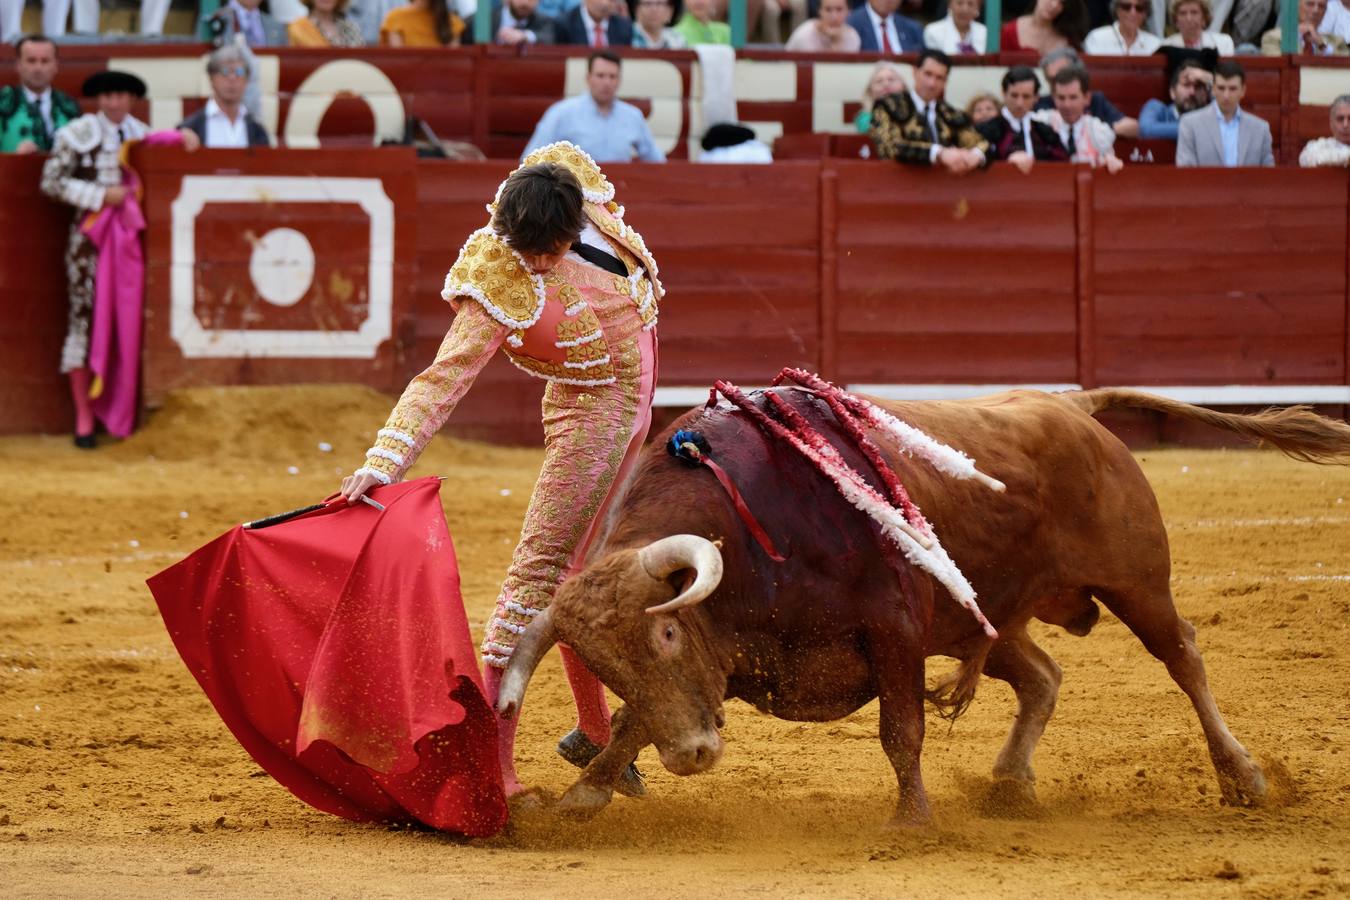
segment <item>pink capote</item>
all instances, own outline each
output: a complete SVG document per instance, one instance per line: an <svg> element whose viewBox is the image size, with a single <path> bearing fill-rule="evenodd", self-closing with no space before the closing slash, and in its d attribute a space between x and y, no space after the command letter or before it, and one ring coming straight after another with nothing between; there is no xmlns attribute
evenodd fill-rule
<svg viewBox="0 0 1350 900"><path fill-rule="evenodd" d="M371 495L386 506L384 512L337 498L323 508L279 524L253 530L237 527L148 581L176 648L230 730L263 769L302 800L324 811L355 820L416 821L474 837L494 834L504 826L507 815L492 712L485 698L461 597L455 555L439 500L439 479L425 478L375 489Z"/></svg>
<svg viewBox="0 0 1350 900"><path fill-rule="evenodd" d="M144 262L140 236L146 225L139 200L140 181L134 170L123 164L123 184L129 191L121 204L103 209L87 217L81 229L98 251L88 364L102 391L91 402L93 411L111 435L127 438L134 429L138 400L138 383L143 314ZM182 138L178 131L151 132L143 142L154 147L181 144Z"/></svg>

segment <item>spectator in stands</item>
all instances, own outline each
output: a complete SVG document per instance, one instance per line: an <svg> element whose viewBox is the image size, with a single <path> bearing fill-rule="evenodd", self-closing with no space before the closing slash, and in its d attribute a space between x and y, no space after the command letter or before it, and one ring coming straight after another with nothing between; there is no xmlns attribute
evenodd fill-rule
<svg viewBox="0 0 1350 900"><path fill-rule="evenodd" d="M291 46L304 47L320 47L350 48L364 46L365 40L357 23L347 15L348 0L302 0L309 11L308 15L292 21L286 28Z"/></svg>
<svg viewBox="0 0 1350 900"><path fill-rule="evenodd" d="M179 129L188 129L196 135L202 145L208 148L240 148L271 145L268 133L243 107L243 97L249 77L249 62L244 53L233 44L216 49L208 59L207 69L213 95L204 107L179 125Z"/></svg>
<svg viewBox="0 0 1350 900"><path fill-rule="evenodd" d="M1207 30L1213 21L1213 11L1209 0L1170 0L1170 17L1176 32L1163 40L1163 45L1196 49L1213 48L1222 56L1234 55L1234 42L1228 35Z"/></svg>
<svg viewBox="0 0 1350 900"><path fill-rule="evenodd" d="M403 5L403 0L352 0L348 9L348 15L357 25L362 35L365 45L378 45L380 41L380 29L385 17L390 11Z"/></svg>
<svg viewBox="0 0 1350 900"><path fill-rule="evenodd" d="M856 131L865 134L870 130L873 106L877 100L887 95L904 92L907 88L901 71L896 63L884 59L874 65L862 98L862 107L854 121Z"/></svg>
<svg viewBox="0 0 1350 900"><path fill-rule="evenodd" d="M1333 33L1323 33L1319 26L1327 16L1328 0L1300 0L1298 5L1299 41L1297 52L1306 55L1345 55L1348 51L1346 41ZM1263 33L1261 44L1262 54L1269 56L1282 56L1282 34L1279 25Z"/></svg>
<svg viewBox="0 0 1350 900"><path fill-rule="evenodd" d="M536 149L558 141L569 141L584 150L597 162L630 162L635 158L649 162L665 162L665 155L656 145L651 132L640 109L616 98L620 82L621 59L611 51L597 50L591 53L587 62L587 93L555 103L548 109L535 129L523 155L527 156Z"/></svg>
<svg viewBox="0 0 1350 900"><path fill-rule="evenodd" d="M1116 21L1109 25L1105 25L1090 31L1084 42L1084 52L1091 55L1130 56L1146 56L1155 53L1162 44L1161 39L1143 28L1149 11L1148 0L1113 0L1112 6Z"/></svg>
<svg viewBox="0 0 1350 900"><path fill-rule="evenodd" d="M1099 91L1091 91L1087 114L1110 125L1118 136L1130 138L1137 137L1139 125L1135 118L1125 116ZM1061 71L1071 66L1087 71L1078 53L1072 47L1063 47L1046 54L1041 60L1040 65L1048 85L1053 85L1055 76ZM1055 105L1051 96L1047 95L1038 99L1035 109L1041 111L1054 109Z"/></svg>
<svg viewBox="0 0 1350 900"><path fill-rule="evenodd" d="M1318 28L1319 33L1334 35L1350 45L1350 7L1346 6L1343 0L1329 0L1326 12Z"/></svg>
<svg viewBox="0 0 1350 900"><path fill-rule="evenodd" d="M1001 105L998 97L988 92L981 91L973 95L967 104L965 111L975 125L979 125L1000 115Z"/></svg>
<svg viewBox="0 0 1350 900"><path fill-rule="evenodd" d="M631 20L617 11L613 0L585 0L566 13L557 21L557 44L587 46L597 49L608 47L627 47L633 44L633 26ZM708 4L712 0L702 0Z"/></svg>
<svg viewBox="0 0 1350 900"><path fill-rule="evenodd" d="M237 34L251 47L284 46L288 43L286 28L268 13L259 9L263 0L230 0L211 15L200 19L197 30L199 37L219 47L232 42Z"/></svg>
<svg viewBox="0 0 1350 900"><path fill-rule="evenodd" d="M891 94L878 99L873 106L870 135L879 157L916 165L941 165L953 174L964 174L987 165L990 161L988 143L979 133L964 112L948 104L943 97L951 63L950 58L940 51L925 49L919 53L914 72L915 87L906 92Z"/></svg>
<svg viewBox="0 0 1350 900"><path fill-rule="evenodd" d="M50 86L58 70L57 48L52 40L42 35L30 35L20 39L15 47L15 65L20 85L0 87L0 152L22 154L50 151L56 130L81 115L80 106L74 98Z"/></svg>
<svg viewBox="0 0 1350 900"><path fill-rule="evenodd" d="M686 48L687 44L683 35L670 26L680 13L680 0L629 0L629 10L634 22L632 44L634 48L674 50Z"/></svg>
<svg viewBox="0 0 1350 900"><path fill-rule="evenodd" d="M496 4L492 6L490 30L493 44L508 46L527 45L550 45L555 44L557 23L552 19L538 12L539 0L506 0L504 6ZM468 45L475 43L475 13L467 17L462 43Z"/></svg>
<svg viewBox="0 0 1350 900"><path fill-rule="evenodd" d="M1223 60L1216 69L1214 89L1215 101L1211 105L1183 115L1180 119L1176 160L1177 167L1208 166L1212 167L1273 166L1272 139L1268 123L1256 116L1242 111L1239 105L1245 94L1245 69L1234 60Z"/></svg>
<svg viewBox="0 0 1350 900"><path fill-rule="evenodd" d="M0 0L0 43L8 44L16 41L22 36L22 19L24 8L24 0Z"/></svg>
<svg viewBox="0 0 1350 900"><path fill-rule="evenodd" d="M849 15L847 22L859 35L861 40L861 50L865 52L880 52L886 55L915 52L923 48L923 33L919 23L897 13L901 0L866 0Z"/></svg>
<svg viewBox="0 0 1350 900"><path fill-rule="evenodd" d="M1070 157L1054 128L1046 122L1036 120L1032 114L1040 87L1035 70L1027 66L1014 66L1003 76L1002 83L1004 103L997 116L978 125L978 130L989 142L993 159L1007 161L1024 173L1030 172L1036 160L1067 162Z"/></svg>
<svg viewBox="0 0 1350 900"><path fill-rule="evenodd" d="M1177 140L1180 116L1208 105L1211 101L1214 75L1199 60L1185 59L1175 68L1171 76L1169 92L1172 103L1166 104L1155 98L1146 102L1139 117L1139 137L1147 139Z"/></svg>
<svg viewBox="0 0 1350 900"><path fill-rule="evenodd" d="M1123 163L1114 153L1115 131L1105 122L1090 113L1090 81L1087 71L1080 67L1072 66L1058 70L1051 83L1053 110L1036 111L1034 118L1051 126L1073 162L1080 162L1103 167L1113 174L1123 168Z"/></svg>
<svg viewBox="0 0 1350 900"><path fill-rule="evenodd" d="M923 30L923 42L926 47L940 50L950 55L984 54L986 50L987 36L986 26L976 20L980 12L980 0L949 0L946 18L928 24Z"/></svg>
<svg viewBox="0 0 1350 900"><path fill-rule="evenodd" d="M821 0L818 17L805 21L793 31L785 45L785 50L803 52L858 52L861 48L861 36L847 21L849 13L847 0ZM970 3L976 0L957 0L957 2Z"/></svg>
<svg viewBox="0 0 1350 900"><path fill-rule="evenodd" d="M1086 7L1083 0L1036 0L1035 7L1030 14L1018 17L1004 24L1001 34L1001 50L1008 52L1033 51L1043 55L1062 47L1080 48L1088 29L1088 19Z"/></svg>
<svg viewBox="0 0 1350 900"><path fill-rule="evenodd" d="M1299 157L1299 164L1303 167L1350 167L1350 94L1343 94L1336 98L1330 106L1330 124L1332 136L1309 141L1305 146Z"/></svg>
<svg viewBox="0 0 1350 900"><path fill-rule="evenodd" d="M42 0L42 28L44 33L52 37L59 37L67 33L67 23L71 18L72 4L71 0ZM101 5L98 0L75 0L73 7L72 31L77 34L88 35L97 35L100 31Z"/></svg>
<svg viewBox="0 0 1350 900"><path fill-rule="evenodd" d="M702 44L731 45L731 33L729 24L713 20L714 0L685 0L685 12L675 25L675 30L681 34L689 47Z"/></svg>
<svg viewBox="0 0 1350 900"><path fill-rule="evenodd" d="M383 20L380 30L380 42L382 46L418 48L451 47L460 46L465 28L465 23L458 15L450 10L446 0L410 0L410 2L390 10Z"/></svg>

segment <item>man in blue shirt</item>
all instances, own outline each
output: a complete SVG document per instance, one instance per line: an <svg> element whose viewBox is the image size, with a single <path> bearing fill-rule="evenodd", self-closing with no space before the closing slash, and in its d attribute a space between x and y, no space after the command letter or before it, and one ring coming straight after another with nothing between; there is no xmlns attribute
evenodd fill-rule
<svg viewBox="0 0 1350 900"><path fill-rule="evenodd" d="M1213 88L1213 74L1196 59L1187 59L1182 61L1172 73L1169 93L1173 102L1169 105L1158 99L1151 99L1144 104L1139 117L1139 138L1173 140L1177 139L1180 116L1209 104Z"/></svg>
<svg viewBox="0 0 1350 900"><path fill-rule="evenodd" d="M616 98L620 80L620 59L610 51L596 51L587 58L587 93L557 102L548 109L536 127L522 157L543 146L559 141L569 141L588 153L596 162L630 162L635 158L649 162L666 162L665 155L655 144L652 134L641 111L636 107Z"/></svg>

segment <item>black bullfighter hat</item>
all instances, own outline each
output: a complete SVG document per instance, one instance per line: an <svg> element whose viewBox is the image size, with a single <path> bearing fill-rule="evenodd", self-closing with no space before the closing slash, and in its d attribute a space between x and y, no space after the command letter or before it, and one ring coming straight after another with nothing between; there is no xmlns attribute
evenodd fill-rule
<svg viewBox="0 0 1350 900"><path fill-rule="evenodd" d="M114 70L105 70L94 74L85 80L82 87L82 92L85 97L95 97L105 93L124 92L132 94L138 98L144 98L147 92L147 87L143 80L130 73Z"/></svg>

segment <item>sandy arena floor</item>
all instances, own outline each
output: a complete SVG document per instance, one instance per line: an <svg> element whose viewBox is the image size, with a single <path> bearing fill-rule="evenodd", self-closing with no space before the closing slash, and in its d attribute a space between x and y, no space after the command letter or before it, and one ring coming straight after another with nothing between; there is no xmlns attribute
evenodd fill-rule
<svg viewBox="0 0 1350 900"><path fill-rule="evenodd" d="M641 802L620 798L590 825L532 819L491 841L469 844L437 834L354 824L309 809L262 773L222 725L174 652L143 580L237 522L321 500L356 463L387 411L387 399L356 388L199 390L178 396L135 439L91 453L76 451L67 438L0 438L9 483L0 507L0 897L182 897L849 896L1301 897L1350 894L1350 600L1350 470L1295 463L1273 453L1170 450L1139 455L1163 505L1173 543L1175 593L1180 610L1197 625L1215 694L1234 732L1266 766L1273 802L1259 811L1222 807L1196 718L1163 669L1109 613L1087 639L1042 626L1035 632L1066 672L1059 707L1036 756L1042 814L1018 821L985 816L980 802L1015 706L1006 685L985 679L974 707L952 727L932 716L923 761L936 824L914 834L886 832L897 787L878 742L876 703L840 723L798 724L766 718L741 703L728 705L727 755L711 774L683 780L664 772L650 749L641 758L651 795ZM439 439L413 474L446 473L443 496L458 549L471 621L482 625L516 536L540 454ZM575 773L551 748L570 725L570 699L554 655L536 677L520 734L521 772L526 779L560 794Z"/></svg>

